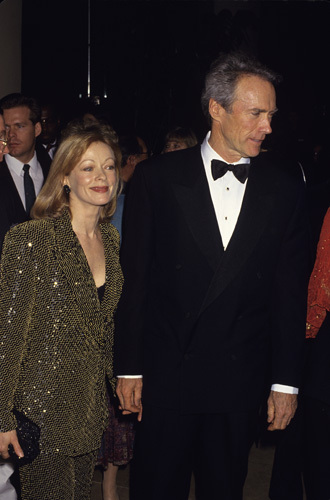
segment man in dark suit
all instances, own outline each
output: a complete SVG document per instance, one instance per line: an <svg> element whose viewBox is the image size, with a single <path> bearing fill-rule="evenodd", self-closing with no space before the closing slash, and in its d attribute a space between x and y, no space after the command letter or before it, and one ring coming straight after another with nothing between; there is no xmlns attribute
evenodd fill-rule
<svg viewBox="0 0 330 500"><path fill-rule="evenodd" d="M122 222L125 198L129 190L129 184L137 164L146 159L149 155L146 144L143 139L136 135L131 133L132 134L123 135L119 137L119 144L122 155L122 159L120 172L122 183L122 189L120 194L118 197L116 210L112 218L111 222L117 229L121 238L122 234Z"/></svg>
<svg viewBox="0 0 330 500"><path fill-rule="evenodd" d="M131 498L142 500L186 500L188 496L192 470L195 476L196 498L200 500L220 499L240 500L247 471L248 454L257 433L259 408L265 393L271 388L268 400L268 430L284 429L290 422L296 410L304 343L308 266L308 246L305 219L305 188L300 169L261 151L262 142L271 131L271 120L276 111L275 74L255 60L241 54L230 54L218 57L206 78L201 104L211 121L211 129L201 146L158 156L137 166L127 201L122 248L122 264L125 282L117 317L115 360L118 383L117 390L123 413L137 412L140 421L132 466Z"/></svg>
<svg viewBox="0 0 330 500"><path fill-rule="evenodd" d="M36 138L41 132L41 125L40 121L41 111L40 107L34 98L27 97L17 93L6 95L1 99L0 103L7 132L9 153L0 164L0 196L1 202L0 225L0 248L1 248L5 234L11 226L25 221L30 218L30 212L35 198L39 192L48 174L51 162L50 157L41 145L36 152Z"/></svg>
<svg viewBox="0 0 330 500"><path fill-rule="evenodd" d="M51 103L44 103L41 107L41 122L42 130L40 134L37 139L37 145L41 144L47 152L52 160L53 159L59 144L60 135L61 129L61 121L55 105Z"/></svg>

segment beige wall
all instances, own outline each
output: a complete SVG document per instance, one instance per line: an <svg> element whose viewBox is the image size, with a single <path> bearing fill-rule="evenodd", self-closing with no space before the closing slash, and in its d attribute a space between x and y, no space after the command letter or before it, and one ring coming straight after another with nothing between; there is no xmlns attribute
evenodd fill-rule
<svg viewBox="0 0 330 500"><path fill-rule="evenodd" d="M21 91L21 32L22 10L22 0L3 0L0 4L0 51L1 55L0 76L0 98L9 93Z"/></svg>

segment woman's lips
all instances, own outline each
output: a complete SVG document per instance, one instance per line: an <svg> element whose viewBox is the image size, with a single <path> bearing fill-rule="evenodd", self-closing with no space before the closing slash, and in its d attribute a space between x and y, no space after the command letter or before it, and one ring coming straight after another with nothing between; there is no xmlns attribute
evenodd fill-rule
<svg viewBox="0 0 330 500"><path fill-rule="evenodd" d="M89 188L92 190L99 193L106 193L109 189L109 187L107 186L98 186L100 187L95 187Z"/></svg>

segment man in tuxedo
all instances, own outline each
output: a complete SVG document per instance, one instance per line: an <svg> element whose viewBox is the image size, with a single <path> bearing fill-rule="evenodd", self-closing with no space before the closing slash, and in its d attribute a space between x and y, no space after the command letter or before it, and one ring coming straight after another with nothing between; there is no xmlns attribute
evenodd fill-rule
<svg viewBox="0 0 330 500"><path fill-rule="evenodd" d="M56 109L55 105L50 103L46 103L41 106L41 121L42 131L38 137L37 142L43 146L49 155L52 160L55 154L58 147L60 135L61 127L61 121Z"/></svg>
<svg viewBox="0 0 330 500"><path fill-rule="evenodd" d="M131 500L184 500L188 498L191 475L194 470L197 500L241 500L250 449L257 434L260 403L268 392L268 430L285 429L296 411L303 356L308 272L308 246L305 213L305 187L300 168L261 150L263 139L272 132L271 121L277 109L274 85L278 79L274 73L249 56L235 53L219 56L207 74L201 104L212 126L202 145L156 157L138 165L133 176L126 207L122 248L122 264L125 282L116 320L115 365L118 378L117 392L123 413L137 412L140 420L132 466Z"/></svg>
<svg viewBox="0 0 330 500"><path fill-rule="evenodd" d="M35 99L18 93L14 93L3 97L0 102L7 134L9 152L0 164L0 195L2 208L0 215L0 249L2 244L5 234L11 226L25 221L30 218L30 212L35 198L38 194L48 174L51 162L50 157L42 146L36 152L36 138L41 132L41 125L40 121L41 111L40 107Z"/></svg>

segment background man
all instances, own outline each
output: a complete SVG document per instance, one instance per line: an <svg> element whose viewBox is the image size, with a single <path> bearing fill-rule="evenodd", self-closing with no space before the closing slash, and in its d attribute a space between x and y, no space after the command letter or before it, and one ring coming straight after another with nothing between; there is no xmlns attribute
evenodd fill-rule
<svg viewBox="0 0 330 500"><path fill-rule="evenodd" d="M56 110L55 105L48 103L41 105L41 123L42 129L40 134L37 140L45 149L49 155L52 160L53 158L58 146L59 139L61 128L61 123L60 118Z"/></svg>
<svg viewBox="0 0 330 500"><path fill-rule="evenodd" d="M117 206L115 214L114 214L111 222L117 229L119 232L121 238L122 236L122 222L125 198L129 189L129 184L134 172L136 165L142 161L148 158L148 152L147 147L143 139L133 134L119 136L119 144L121 151L122 157L120 173L123 185L121 193L117 200Z"/></svg>
<svg viewBox="0 0 330 500"><path fill-rule="evenodd" d="M3 116L8 137L8 144L9 154L5 157L0 165L0 196L2 200L3 209L0 215L1 221L0 248L5 234L12 225L29 220L30 212L35 198L38 194L47 176L51 163L51 159L43 147L36 153L35 145L37 136L41 133L41 125L40 121L41 111L39 106L34 98L28 97L15 93L4 97L0 102L0 107L3 111Z"/></svg>
<svg viewBox="0 0 330 500"><path fill-rule="evenodd" d="M132 470L131 498L145 500L183 500L188 498L192 469L195 475L196 497L200 500L218 499L240 500L247 471L248 454L257 432L258 414L263 395L271 389L268 401L269 430L283 429L290 423L296 408L304 342L308 261L304 206L305 187L300 169L261 151L262 142L271 131L271 121L277 109L274 85L278 81L274 73L246 55L230 54L222 56L215 62L206 78L202 101L204 112L211 120L211 131L200 146L159 156L136 167L127 201L122 251L122 262L125 284L118 312L116 336L116 365L119 378L117 390L124 413L137 412L142 416L141 391L143 374L143 416L137 437Z"/></svg>

